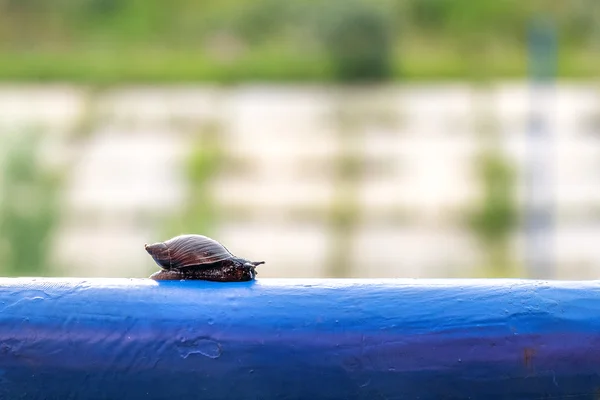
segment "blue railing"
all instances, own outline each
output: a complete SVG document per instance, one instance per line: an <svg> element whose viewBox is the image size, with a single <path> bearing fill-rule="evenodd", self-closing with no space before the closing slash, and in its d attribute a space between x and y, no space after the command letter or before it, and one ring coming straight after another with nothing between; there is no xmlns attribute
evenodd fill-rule
<svg viewBox="0 0 600 400"><path fill-rule="evenodd" d="M600 282L550 282L511 280L260 280L245 283L177 282L158 282L142 279L22 279L0 279L0 399L465 399L597 398L600 386Z"/></svg>

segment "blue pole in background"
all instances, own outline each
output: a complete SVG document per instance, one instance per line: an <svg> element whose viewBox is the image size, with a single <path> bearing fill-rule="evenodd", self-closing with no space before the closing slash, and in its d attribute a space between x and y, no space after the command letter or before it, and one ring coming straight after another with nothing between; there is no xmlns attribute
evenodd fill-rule
<svg viewBox="0 0 600 400"><path fill-rule="evenodd" d="M526 186L525 213L526 267L531 278L552 278L555 274L555 251L553 239L554 193L554 140L551 120L555 84L557 49L555 27L553 21L539 17L532 22L529 32L529 73L531 81L531 104L526 137L526 153L525 172Z"/></svg>

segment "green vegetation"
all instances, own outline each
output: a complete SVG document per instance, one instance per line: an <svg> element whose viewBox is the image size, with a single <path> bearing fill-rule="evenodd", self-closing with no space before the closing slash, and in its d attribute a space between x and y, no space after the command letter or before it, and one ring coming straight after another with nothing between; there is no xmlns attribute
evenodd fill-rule
<svg viewBox="0 0 600 400"><path fill-rule="evenodd" d="M327 8L320 26L320 38L333 65L333 74L335 78L344 81L367 80L379 80L389 78L392 73L392 39L391 20L385 15L381 9L370 6L366 3L358 0L332 0Z"/></svg>
<svg viewBox="0 0 600 400"><path fill-rule="evenodd" d="M481 199L469 215L469 222L471 228L482 245L487 257L486 264L482 269L485 277L507 277L513 275L518 276L520 272L511 258L509 239L518 225L518 207L515 196L516 185L515 178L515 171L498 146L498 135L497 128L488 120L481 118L479 122L479 132L484 143L483 149L475 166L481 186Z"/></svg>
<svg viewBox="0 0 600 400"><path fill-rule="evenodd" d="M491 150L482 155L478 168L483 188L484 198L478 211L473 215L472 222L473 227L484 241L492 243L496 243L504 241L515 227L517 219L517 211L514 202L514 174L507 161L496 151Z"/></svg>
<svg viewBox="0 0 600 400"><path fill-rule="evenodd" d="M481 71L491 77L519 77L527 73L526 53L527 29L534 17L545 16L554 20L559 33L559 74L564 77L597 77L600 56L597 48L600 36L600 4L594 0L575 0L564 2L502 0L492 1L455 0L260 0L251 2L240 0L173 0L169 2L154 0L0 0L0 80L64 80L96 83L206 81L229 83L250 80L285 81L323 81L342 80L471 78Z"/></svg>
<svg viewBox="0 0 600 400"><path fill-rule="evenodd" d="M213 228L218 217L218 209L212 197L209 185L221 165L223 157L220 141L221 127L215 123L200 128L194 136L193 144L185 166L185 172L187 180L187 195L181 207L174 213L168 216L168 222L166 226L166 237L170 237L187 232L201 232L208 235Z"/></svg>
<svg viewBox="0 0 600 400"><path fill-rule="evenodd" d="M58 197L60 186L60 178L45 171L39 161L37 152L39 140L38 132L19 132L14 142L7 147L5 143L1 148L8 148L7 156L3 161L0 185L0 265L3 269L2 273L11 276L46 275L49 270L48 257L50 241L59 216Z"/></svg>

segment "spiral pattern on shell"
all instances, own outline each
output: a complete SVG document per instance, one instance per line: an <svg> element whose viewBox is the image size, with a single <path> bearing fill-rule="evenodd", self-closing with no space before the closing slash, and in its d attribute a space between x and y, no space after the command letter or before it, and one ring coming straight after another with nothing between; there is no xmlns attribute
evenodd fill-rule
<svg viewBox="0 0 600 400"><path fill-rule="evenodd" d="M189 234L177 236L164 242L144 246L147 251L162 268L169 269L177 269L216 263L234 257L222 244L212 239L202 235L195 235Z"/></svg>

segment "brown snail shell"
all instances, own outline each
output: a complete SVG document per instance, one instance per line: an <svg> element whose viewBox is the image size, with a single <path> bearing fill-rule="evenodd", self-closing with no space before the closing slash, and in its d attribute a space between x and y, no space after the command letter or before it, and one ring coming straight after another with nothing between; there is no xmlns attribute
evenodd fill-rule
<svg viewBox="0 0 600 400"><path fill-rule="evenodd" d="M222 245L218 242L212 239L202 235L180 235L168 240L164 242L160 242L145 246L146 251L151 255L158 265L165 269L177 269L214 263L235 257Z"/></svg>
<svg viewBox="0 0 600 400"><path fill-rule="evenodd" d="M253 262L235 256L221 244L215 240L202 235L187 234L175 237L164 242L160 242L145 246L146 250L163 270L154 274L150 277L157 280L190 279L198 279L218 281L245 281L253 279L256 274L255 267L265 262Z"/></svg>

